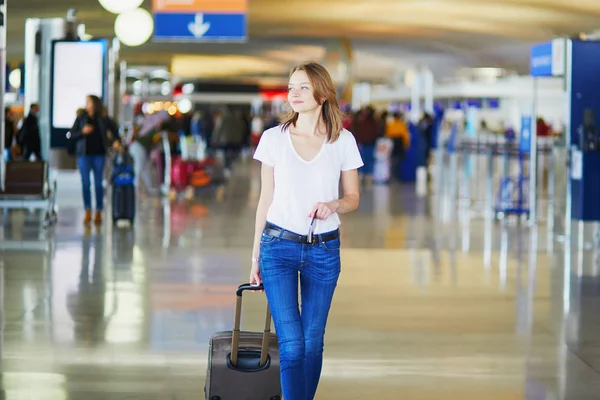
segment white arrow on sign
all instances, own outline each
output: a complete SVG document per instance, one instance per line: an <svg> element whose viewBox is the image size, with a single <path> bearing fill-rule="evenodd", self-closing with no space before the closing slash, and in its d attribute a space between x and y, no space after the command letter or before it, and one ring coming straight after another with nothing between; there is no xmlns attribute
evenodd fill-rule
<svg viewBox="0 0 600 400"><path fill-rule="evenodd" d="M188 27L189 31L197 38L201 37L208 31L210 27L210 23L204 23L204 17L203 13L197 13L194 22L189 22Z"/></svg>

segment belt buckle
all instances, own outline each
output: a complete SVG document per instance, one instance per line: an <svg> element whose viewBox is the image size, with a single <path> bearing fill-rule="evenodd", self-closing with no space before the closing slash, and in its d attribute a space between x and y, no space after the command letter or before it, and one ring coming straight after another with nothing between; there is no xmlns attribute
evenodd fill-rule
<svg viewBox="0 0 600 400"><path fill-rule="evenodd" d="M300 236L300 239L301 243L309 245L313 245L317 243L318 243L318 239L317 235L309 235L305 236Z"/></svg>
<svg viewBox="0 0 600 400"><path fill-rule="evenodd" d="M313 218L309 227L308 234L306 238L307 245L308 244L313 245L317 242L317 238L315 234L314 236L314 232L316 225L316 213Z"/></svg>

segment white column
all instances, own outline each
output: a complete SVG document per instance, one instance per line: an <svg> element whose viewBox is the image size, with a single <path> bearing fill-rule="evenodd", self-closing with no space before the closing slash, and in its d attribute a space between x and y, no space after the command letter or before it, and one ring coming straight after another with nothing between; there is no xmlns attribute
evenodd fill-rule
<svg viewBox="0 0 600 400"><path fill-rule="evenodd" d="M538 145L537 134L537 108L538 82L537 78L534 78L533 98L531 106L531 117L530 140L530 155L529 178L529 212L530 210L529 219L530 225L537 225L537 212L538 178L538 158L537 149Z"/></svg>
<svg viewBox="0 0 600 400"><path fill-rule="evenodd" d="M2 144L2 151L0 163L0 189L5 190L5 171L6 171L4 159L5 128L4 98L6 83L6 26L6 10L7 12L6 0L0 2L0 23L1 21L0 30L0 109L2 115L0 121L0 141Z"/></svg>
<svg viewBox="0 0 600 400"><path fill-rule="evenodd" d="M124 100L127 90L127 84L126 80L127 76L127 62L123 60L119 62L119 80L117 102L118 100L118 110L117 121L123 123L127 121L126 114L126 109Z"/></svg>
<svg viewBox="0 0 600 400"><path fill-rule="evenodd" d="M434 111L434 77L432 71L427 68L421 71L421 76L423 85L424 97L424 111L432 115L433 115Z"/></svg>
<svg viewBox="0 0 600 400"><path fill-rule="evenodd" d="M352 110L357 111L362 107L370 104L371 100L371 93L372 89L371 85L367 82L360 82L353 85L352 94Z"/></svg>
<svg viewBox="0 0 600 400"><path fill-rule="evenodd" d="M251 111L252 115L261 115L262 113L263 102L262 98L255 98L257 99L253 99L251 103Z"/></svg>
<svg viewBox="0 0 600 400"><path fill-rule="evenodd" d="M120 54L120 42L118 38L113 38L112 45L108 52L108 65L107 88L107 93L105 101L109 116L113 118L118 118L118 111L117 102L120 103L121 99L116 97L119 95L117 77L117 70ZM118 120L120 124L123 120Z"/></svg>
<svg viewBox="0 0 600 400"><path fill-rule="evenodd" d="M27 114L32 103L39 103L40 79L40 57L36 53L36 34L40 28L40 19L30 19L25 20L25 36L24 75L24 112Z"/></svg>
<svg viewBox="0 0 600 400"><path fill-rule="evenodd" d="M421 116L420 102L421 96L421 78L418 72L414 70L410 70L406 74L405 79L406 85L410 87L411 91L411 108L410 119L413 124L417 124Z"/></svg>
<svg viewBox="0 0 600 400"><path fill-rule="evenodd" d="M406 78L407 84L411 84L411 108L410 119L413 124L418 124L422 114L421 105L421 98L423 94L423 81L420 71L408 71ZM418 166L416 172L416 192L417 196L422 197L427 194L427 172L426 168L422 166Z"/></svg>

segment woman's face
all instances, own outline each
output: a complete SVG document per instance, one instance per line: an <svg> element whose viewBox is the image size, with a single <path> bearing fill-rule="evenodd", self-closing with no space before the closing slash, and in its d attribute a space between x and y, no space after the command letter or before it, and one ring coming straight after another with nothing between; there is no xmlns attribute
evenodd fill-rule
<svg viewBox="0 0 600 400"><path fill-rule="evenodd" d="M296 71L291 75L288 86L288 100L293 110L299 113L312 111L318 107L319 105L315 99L313 93L313 88L305 71Z"/></svg>
<svg viewBox="0 0 600 400"><path fill-rule="evenodd" d="M88 97L87 99L86 97L86 104L85 108L87 112L89 115L93 115L95 110L94 109L94 104L92 100Z"/></svg>

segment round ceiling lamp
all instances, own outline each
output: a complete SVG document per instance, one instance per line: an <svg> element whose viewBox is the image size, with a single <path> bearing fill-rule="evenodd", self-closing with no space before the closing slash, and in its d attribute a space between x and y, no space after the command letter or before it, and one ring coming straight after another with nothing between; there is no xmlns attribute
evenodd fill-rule
<svg viewBox="0 0 600 400"><path fill-rule="evenodd" d="M124 45L132 47L139 46L149 40L152 35L154 28L154 22L151 14L144 9L138 8L137 9L119 14L116 19L114 28L116 36Z"/></svg>
<svg viewBox="0 0 600 400"><path fill-rule="evenodd" d="M185 99L181 99L178 103L178 107L179 111L183 114L187 114L188 113L192 110L193 106L193 105L190 99L184 98Z"/></svg>
<svg viewBox="0 0 600 400"><path fill-rule="evenodd" d="M108 11L114 14L119 14L130 11L134 10L140 6L144 0L98 0L101 6Z"/></svg>
<svg viewBox="0 0 600 400"><path fill-rule="evenodd" d="M11 71L8 78L10 86L15 89L20 89L21 85L22 76L22 72L19 68Z"/></svg>

